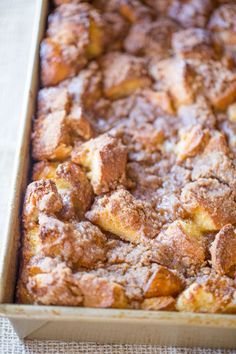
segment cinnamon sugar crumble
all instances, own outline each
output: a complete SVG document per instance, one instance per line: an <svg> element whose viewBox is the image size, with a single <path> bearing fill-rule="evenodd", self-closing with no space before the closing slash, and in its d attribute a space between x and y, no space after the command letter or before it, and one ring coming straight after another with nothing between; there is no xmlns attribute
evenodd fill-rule
<svg viewBox="0 0 236 354"><path fill-rule="evenodd" d="M222 313L236 313L236 45L236 5L232 2L197 0L142 0L112 0L106 1L54 0L45 37L42 42L40 52L41 81L32 133L32 152L33 164L32 181L26 189L22 218L23 226L21 264L16 296L19 303L114 308Z"/></svg>

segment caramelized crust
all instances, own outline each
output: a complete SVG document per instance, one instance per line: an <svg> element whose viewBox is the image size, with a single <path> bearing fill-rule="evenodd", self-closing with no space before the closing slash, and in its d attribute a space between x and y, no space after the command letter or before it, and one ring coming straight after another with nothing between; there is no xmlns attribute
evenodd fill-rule
<svg viewBox="0 0 236 354"><path fill-rule="evenodd" d="M88 175L91 181L95 194L99 194L107 192L112 189L115 189L119 184L123 184L125 181L125 174L127 154L126 150L119 140L108 135L102 135L79 146L79 148L74 151L72 155L72 160L77 163L88 169L89 173Z"/></svg>
<svg viewBox="0 0 236 354"><path fill-rule="evenodd" d="M64 160L69 157L72 149L71 143L71 139L66 121L66 111L56 111L47 115L39 117L34 123L33 142L33 148L32 155L35 160L42 160L46 159L51 160Z"/></svg>
<svg viewBox="0 0 236 354"><path fill-rule="evenodd" d="M211 275L210 276L206 276L197 279L197 281L190 285L178 298L176 307L178 311L197 312L220 313L230 312L235 314L235 282L231 279L224 276L220 277L220 276Z"/></svg>
<svg viewBox="0 0 236 354"><path fill-rule="evenodd" d="M141 304L141 309L144 310L163 311L174 311L175 309L175 304L176 302L174 298L170 296L163 296L159 297L156 297L148 299L145 299Z"/></svg>
<svg viewBox="0 0 236 354"><path fill-rule="evenodd" d="M236 265L236 236L235 231L233 226L229 224L229 225L224 226L216 236L212 244L210 249L212 260L212 266L217 273L221 275L227 274L234 265Z"/></svg>
<svg viewBox="0 0 236 354"><path fill-rule="evenodd" d="M72 273L71 269L67 267L65 263L58 262L56 259L47 258L43 258L36 263L34 267L38 268L37 273L29 276L26 286L27 290L29 294L33 299L34 304L52 305L81 306L83 299L78 283L76 279ZM38 270L40 269L44 270L41 272ZM20 296L20 301L22 300Z"/></svg>
<svg viewBox="0 0 236 354"><path fill-rule="evenodd" d="M217 179L211 178L199 178L197 181L187 184L184 188L181 195L181 199L185 208L197 224L200 229L204 231L216 231L221 229L226 224L230 223L234 224L236 221L236 205L235 198L230 187L226 184L222 183Z"/></svg>
<svg viewBox="0 0 236 354"><path fill-rule="evenodd" d="M148 239L153 238L159 233L159 227L157 219L157 216L147 203L137 200L126 190L121 189L110 194L96 199L90 211L86 215L89 220L103 229L112 233L127 241L137 244L141 242L146 238Z"/></svg>
<svg viewBox="0 0 236 354"><path fill-rule="evenodd" d="M104 93L107 98L112 99L118 99L130 95L138 89L150 86L151 82L147 74L144 60L130 55L116 52L111 52L102 58L102 64L104 79Z"/></svg>
<svg viewBox="0 0 236 354"><path fill-rule="evenodd" d="M123 287L119 285L104 278L100 278L95 276L91 274L87 274L82 276L79 280L79 285L81 290L84 297L84 307L107 308L128 308L128 301Z"/></svg>
<svg viewBox="0 0 236 354"><path fill-rule="evenodd" d="M34 165L33 172L33 180L46 179L50 179L54 181L63 203L63 207L60 214L64 219L73 219L77 217L82 218L91 205L93 196L92 188L88 179L84 171L80 167L75 164L71 162L66 162L61 164L43 161Z"/></svg>
<svg viewBox="0 0 236 354"><path fill-rule="evenodd" d="M205 246L203 237L200 231L198 226L197 226L191 222L176 221L170 224L168 228L160 233L157 238L154 242L153 245L155 252L153 252L153 260L169 268L178 270L182 272L186 272L187 274L192 275L196 273L204 263L205 257Z"/></svg>

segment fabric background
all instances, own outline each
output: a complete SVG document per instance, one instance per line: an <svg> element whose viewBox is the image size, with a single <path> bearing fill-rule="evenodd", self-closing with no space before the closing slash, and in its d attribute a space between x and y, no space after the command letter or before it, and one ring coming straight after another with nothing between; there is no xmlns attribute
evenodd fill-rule
<svg viewBox="0 0 236 354"><path fill-rule="evenodd" d="M8 207L9 191L11 184L12 171L16 152L16 144L22 101L25 80L27 69L32 32L36 4L38 0L0 0L0 235L5 225L6 212ZM187 354L236 353L236 351L225 350L193 349L184 349L154 346L130 345L102 345L91 343L86 343L47 341L23 341L19 340L8 320L0 318L0 354L5 354L12 353L16 354L29 353L45 354L56 353L60 354L65 353L106 354L117 353L138 354L142 353L147 354ZM0 238L0 253L1 251L1 236Z"/></svg>

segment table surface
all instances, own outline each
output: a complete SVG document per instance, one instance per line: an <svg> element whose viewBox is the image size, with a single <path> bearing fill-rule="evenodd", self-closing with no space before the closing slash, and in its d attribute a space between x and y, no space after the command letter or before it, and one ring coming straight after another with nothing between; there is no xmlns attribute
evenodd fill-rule
<svg viewBox="0 0 236 354"><path fill-rule="evenodd" d="M0 0L0 157L0 232L3 230L9 201L9 192L11 188L14 160L17 155L16 146L18 127L20 123L20 114L22 107L22 101L27 70L34 18L35 8L37 0ZM224 350L194 349L185 349L154 346L128 345L100 345L93 343L83 343L73 342L69 343L50 341L20 341L17 337L8 321L4 319L0 319L0 353L89 353L93 354L98 353L143 353L147 354L156 353L191 353L195 354L200 353L232 353L236 351ZM1 247L1 237L0 239L0 249Z"/></svg>

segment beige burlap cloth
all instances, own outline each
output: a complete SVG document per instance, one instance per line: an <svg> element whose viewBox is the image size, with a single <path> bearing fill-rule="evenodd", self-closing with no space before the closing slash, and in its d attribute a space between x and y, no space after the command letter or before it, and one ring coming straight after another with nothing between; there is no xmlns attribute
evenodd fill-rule
<svg viewBox="0 0 236 354"><path fill-rule="evenodd" d="M47 341L29 340L23 341L18 339L8 320L0 319L0 354L7 354L9 353L20 354L28 353L33 354L50 354L54 353L63 354L79 353L88 354L214 354L212 353L221 354L226 354L236 353L236 351L230 350L214 350L197 348L189 349L185 348L163 347L147 345L130 345L108 344L85 343L85 342L78 343L78 342Z"/></svg>

